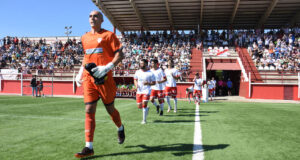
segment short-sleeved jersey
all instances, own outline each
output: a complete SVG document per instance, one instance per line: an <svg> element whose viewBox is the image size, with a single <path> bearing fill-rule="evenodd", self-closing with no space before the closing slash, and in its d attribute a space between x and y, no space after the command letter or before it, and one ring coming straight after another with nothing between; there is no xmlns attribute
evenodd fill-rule
<svg viewBox="0 0 300 160"><path fill-rule="evenodd" d="M87 64L88 63L94 63L98 66L103 66L107 64L112 61L115 55L115 53L119 51L120 47L120 42L114 33L111 32L104 29L100 29L102 30L98 33L92 34L94 33L89 32L83 35L81 39L83 48L85 55L84 53L83 65ZM86 70L84 74L88 73Z"/></svg>
<svg viewBox="0 0 300 160"><path fill-rule="evenodd" d="M154 70L156 69L151 69L151 72L154 74L156 82L157 81L161 81L165 79L166 77L165 73L161 70L163 69L158 68L160 69ZM154 85L150 87L154 90L163 90L164 88L164 83L157 83Z"/></svg>
<svg viewBox="0 0 300 160"><path fill-rule="evenodd" d="M209 80L211 81L208 81L207 85L208 83L208 89L213 89L214 87L213 80Z"/></svg>
<svg viewBox="0 0 300 160"><path fill-rule="evenodd" d="M180 72L175 68L171 69L167 69L165 70L165 74L167 79L166 84L167 87L176 87L176 78L175 80L173 76L178 77L180 76Z"/></svg>
<svg viewBox="0 0 300 160"><path fill-rule="evenodd" d="M135 81L136 79L138 84L137 89L137 94L145 94L150 95L151 91L151 86L149 85L144 85L144 82L151 82L155 81L155 77L153 73L149 70L144 72L145 71L139 70L138 69L135 73L134 78Z"/></svg>
<svg viewBox="0 0 300 160"><path fill-rule="evenodd" d="M216 80L211 80L211 82L213 86L213 88L216 88Z"/></svg>
<svg viewBox="0 0 300 160"><path fill-rule="evenodd" d="M194 90L201 90L202 88L202 84L203 80L200 78L199 78L195 80L194 85Z"/></svg>

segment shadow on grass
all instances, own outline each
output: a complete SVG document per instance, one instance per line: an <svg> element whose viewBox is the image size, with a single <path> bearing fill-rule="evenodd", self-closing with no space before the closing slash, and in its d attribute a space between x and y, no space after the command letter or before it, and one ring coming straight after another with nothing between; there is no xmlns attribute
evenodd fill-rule
<svg viewBox="0 0 300 160"><path fill-rule="evenodd" d="M198 111L201 113L218 113L220 111Z"/></svg>
<svg viewBox="0 0 300 160"><path fill-rule="evenodd" d="M188 117L195 117L195 114L175 114L171 115L163 115L167 117L169 116L170 117L180 116L179 117L187 116ZM200 117L205 116L209 116L207 115L200 115Z"/></svg>
<svg viewBox="0 0 300 160"><path fill-rule="evenodd" d="M154 120L153 123L189 123L193 122L193 123L196 121L192 120L172 120L168 121L162 120ZM205 120L200 120L200 122L205 122Z"/></svg>
<svg viewBox="0 0 300 160"><path fill-rule="evenodd" d="M133 148L144 149L140 151L121 152L117 153L106 154L100 155L96 155L89 157L80 159L83 160L92 159L96 159L104 157L109 157L127 155L137 154L141 154L157 152L173 152L171 153L175 156L183 156L187 154L193 154L193 149L194 145L192 144L185 144L180 143L176 144L165 145L153 146L149 146L142 144L134 146L127 146L124 148ZM224 149L230 145L227 144L219 144L215 145L206 145L200 146L204 149L204 153L205 152L213 150Z"/></svg>

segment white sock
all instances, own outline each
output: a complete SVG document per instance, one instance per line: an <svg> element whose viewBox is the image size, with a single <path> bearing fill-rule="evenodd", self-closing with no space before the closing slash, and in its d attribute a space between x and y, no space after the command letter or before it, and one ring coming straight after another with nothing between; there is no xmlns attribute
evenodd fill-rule
<svg viewBox="0 0 300 160"><path fill-rule="evenodd" d="M122 131L124 127L123 126L122 124L121 127L118 128L118 131Z"/></svg>
<svg viewBox="0 0 300 160"><path fill-rule="evenodd" d="M177 110L177 98L174 98L174 110Z"/></svg>
<svg viewBox="0 0 300 160"><path fill-rule="evenodd" d="M161 103L160 106L161 111L163 111L164 105L164 103Z"/></svg>
<svg viewBox="0 0 300 160"><path fill-rule="evenodd" d="M155 100L152 102L154 106L157 106L157 104Z"/></svg>
<svg viewBox="0 0 300 160"><path fill-rule="evenodd" d="M170 103L170 99L167 95L166 100L167 98L168 108L171 109L172 108Z"/></svg>
<svg viewBox="0 0 300 160"><path fill-rule="evenodd" d="M147 108L143 108L143 121L146 121L147 113L148 109Z"/></svg>
<svg viewBox="0 0 300 160"><path fill-rule="evenodd" d="M93 149L93 142L86 142L86 147L90 148L88 149Z"/></svg>

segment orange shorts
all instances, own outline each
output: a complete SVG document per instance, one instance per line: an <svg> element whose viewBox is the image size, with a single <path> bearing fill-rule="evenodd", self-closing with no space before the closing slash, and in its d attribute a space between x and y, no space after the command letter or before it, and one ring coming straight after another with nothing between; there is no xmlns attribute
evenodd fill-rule
<svg viewBox="0 0 300 160"><path fill-rule="evenodd" d="M116 95L117 88L111 72L109 72L107 76L108 76L103 85L98 85L94 84L94 79L89 75L86 76L84 82L83 80L84 98L84 103L87 104L91 104L96 102L101 98L103 103L106 105L109 105L113 103Z"/></svg>

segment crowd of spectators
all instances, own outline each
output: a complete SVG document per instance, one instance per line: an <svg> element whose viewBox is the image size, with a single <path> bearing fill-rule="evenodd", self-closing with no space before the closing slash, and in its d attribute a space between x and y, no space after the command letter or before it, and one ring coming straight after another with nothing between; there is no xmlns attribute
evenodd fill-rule
<svg viewBox="0 0 300 160"><path fill-rule="evenodd" d="M199 49L203 47L235 47L233 46L247 47L250 54L257 68L261 69L269 68L267 69L288 70L295 71L300 69L300 55L299 48L300 44L299 31L298 27L291 30L288 29L274 30L264 33L253 30L241 31L237 30L231 31L224 31L204 30L199 34L193 32L175 31L171 32L167 31L145 32L128 32L122 33L121 42L124 47L123 50L125 57L123 60L114 70L115 75L126 76L134 73L138 67L139 61L144 58L149 60L154 59L158 59L161 68L166 68L168 59L172 58L175 62L176 66L182 73L182 77L188 77L190 71L191 49L195 47ZM26 38L9 37L7 36L0 40L0 68L7 68L16 69L26 74L30 74L32 70L37 70L42 74L46 72L52 73L55 67L59 71L70 71L74 69L74 65L79 64L83 55L83 51L81 43L71 39L64 43L58 40L52 43L46 43L46 40L32 41Z"/></svg>
<svg viewBox="0 0 300 160"><path fill-rule="evenodd" d="M191 48L195 46L199 43L196 39L196 35L192 32L188 33L190 34L176 32L168 33L166 31L158 32L154 33L146 32L129 32L122 35L121 41L124 48L123 50L125 57L120 65L116 67L116 74L123 75L127 75L135 72L133 70L138 68L139 61L142 59L147 59L149 60L154 59L158 59L161 68L166 68L168 59L172 58L177 68L184 74L181 76L186 76L189 74L191 54Z"/></svg>
<svg viewBox="0 0 300 160"><path fill-rule="evenodd" d="M38 70L39 74L53 73L54 68L56 68L60 71L69 71L73 69L74 65L80 63L80 58L83 54L83 50L80 42L76 42L76 40L68 40L64 45L61 41L57 41L46 45L46 40L41 39L36 42L30 40L26 38L9 37L7 36L1 40L0 47L0 68L18 69L20 73L29 74L34 70Z"/></svg>
<svg viewBox="0 0 300 160"><path fill-rule="evenodd" d="M300 70L300 42L299 31L293 32L294 31L289 32L287 31L281 30L276 32L271 31L267 33L263 34L254 34L250 33L246 34L246 39L242 41L239 45L243 45L248 47L248 50L256 66L260 70L270 70L287 71L291 71L296 72L294 71Z"/></svg>

